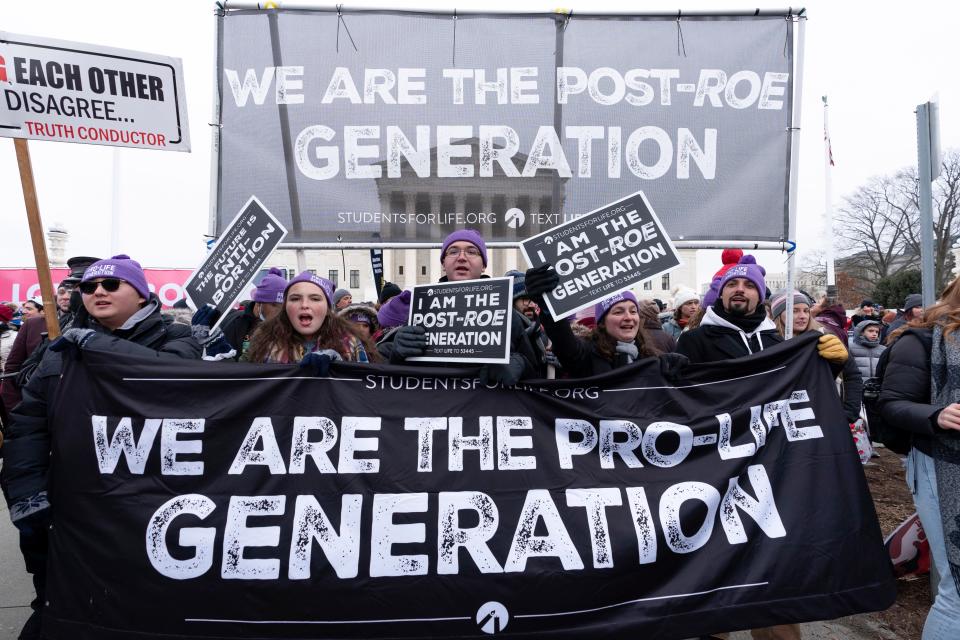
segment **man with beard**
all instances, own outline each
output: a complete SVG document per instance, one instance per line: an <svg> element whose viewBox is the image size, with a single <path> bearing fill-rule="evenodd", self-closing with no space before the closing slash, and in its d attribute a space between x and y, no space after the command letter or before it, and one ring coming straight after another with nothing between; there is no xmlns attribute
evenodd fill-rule
<svg viewBox="0 0 960 640"><path fill-rule="evenodd" d="M677 352L687 356L692 363L717 361L742 357L767 349L782 341L775 324L768 318L762 302L766 296L765 271L755 260L753 256L745 255L724 274L719 284L719 296L712 306L708 307L698 327L682 333L678 341ZM842 367L848 356L846 349L836 336L824 335L819 339L818 350L820 355L836 366Z"/></svg>
<svg viewBox="0 0 960 640"><path fill-rule="evenodd" d="M540 311L539 307L528 294L525 287L525 274L516 270L506 271L504 275L513 277L513 308L526 318L532 322L536 322L538 318Z"/></svg>
<svg viewBox="0 0 960 640"><path fill-rule="evenodd" d="M691 363L709 362L738 358L762 351L783 341L773 321L768 318L763 301L766 297L765 270L757 264L753 256L745 255L722 276L718 288L719 293L715 302L707 308L699 326L683 332L678 339L677 352L687 356ZM818 354L830 363L835 375L842 369L849 355L838 337L829 334L821 337L818 343ZM752 630L752 637L773 640L799 640L801 636L799 625L789 624ZM712 637L727 638L726 634L716 634Z"/></svg>

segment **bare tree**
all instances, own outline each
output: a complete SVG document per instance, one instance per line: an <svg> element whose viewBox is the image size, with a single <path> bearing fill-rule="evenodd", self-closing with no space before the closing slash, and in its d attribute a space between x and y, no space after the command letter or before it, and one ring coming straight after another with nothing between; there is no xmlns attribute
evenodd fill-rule
<svg viewBox="0 0 960 640"><path fill-rule="evenodd" d="M861 281L857 288L863 290L869 285L905 269L919 269L921 250L917 168L910 167L890 176L875 177L845 199L844 205L839 209L835 230L839 250L845 256L837 261L853 279ZM951 279L954 263L951 247L960 234L960 150L950 150L944 156L940 175L933 185L933 206L935 285L938 291Z"/></svg>
<svg viewBox="0 0 960 640"><path fill-rule="evenodd" d="M884 176L873 178L846 199L839 211L838 219L834 226L839 249L848 256L843 261L848 272L861 272L861 278L874 281L889 275L894 271L898 256L902 255L906 247L914 202L902 192L902 181L897 177Z"/></svg>

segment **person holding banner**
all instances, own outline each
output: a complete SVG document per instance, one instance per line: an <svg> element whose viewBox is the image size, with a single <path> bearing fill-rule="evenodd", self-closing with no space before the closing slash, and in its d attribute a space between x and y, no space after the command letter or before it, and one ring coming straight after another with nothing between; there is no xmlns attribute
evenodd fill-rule
<svg viewBox="0 0 960 640"><path fill-rule="evenodd" d="M253 335L247 352L241 355L241 360L259 363L296 363L313 369L315 374L321 376L328 375L331 361L370 362L380 360L375 347L356 333L345 320L336 314L333 303L334 284L330 281L305 270L289 282L283 293L283 311L260 325Z"/></svg>
<svg viewBox="0 0 960 640"><path fill-rule="evenodd" d="M942 640L957 638L960 633L960 486L960 343L960 279L955 279L944 291L940 300L925 311L920 321L902 332L890 348L879 398L879 409L884 422L910 432L911 446L906 463L906 479L924 530L940 580L923 629L922 640Z"/></svg>
<svg viewBox="0 0 960 640"><path fill-rule="evenodd" d="M688 356L692 363L713 362L749 356L782 342L784 338L768 316L763 301L766 296L765 271L751 255L744 255L737 264L729 267L716 283L717 298L706 310L699 326L683 332L679 337L677 352ZM818 354L829 362L835 376L849 359L846 349L835 335L824 335L818 341ZM801 636L799 625L787 624L752 630L752 637L775 640L799 640ZM781 315L786 306L786 294L779 309ZM726 634L715 634L723 639ZM801 331L812 327L808 324Z"/></svg>
<svg viewBox="0 0 960 640"><path fill-rule="evenodd" d="M511 387L522 379L546 377L547 360L545 350L535 334L536 325L532 325L519 311L513 309L511 331L510 360L509 364L486 364L480 368L480 379L485 385L500 384ZM442 245L440 258L444 273L439 282L452 282L481 279L488 259L485 241L479 232L473 229L461 229L453 232L446 237ZM424 355L426 347L426 330L421 326L404 324L392 334L385 335L377 345L382 355L394 364L403 364L410 358Z"/></svg>
<svg viewBox="0 0 960 640"><path fill-rule="evenodd" d="M855 357L851 354L844 363L840 378L840 389L845 415L855 439L859 438L866 439L865 443L857 447L862 450L861 459L864 463L869 460L869 441L864 433L860 416L863 396L863 379ZM804 292L793 290L793 311L794 319L793 332L794 338L809 331L822 331L821 327L813 317L811 311L814 303ZM785 339L786 313L789 295L787 290L783 289L773 294L770 301L771 315L778 332Z"/></svg>
<svg viewBox="0 0 960 640"><path fill-rule="evenodd" d="M547 313L540 314L543 326L552 343L553 351L566 373L575 378L588 377L626 366L642 358L660 356L662 352L655 347L644 329L639 303L633 293L626 291L604 299L594 307L596 326L590 339L580 339L575 336L568 321L556 321ZM543 294L555 289L559 283L559 276L549 263L527 270L526 275L526 289L531 298L543 307ZM661 362L670 369L683 365L687 359L673 359L672 354Z"/></svg>
<svg viewBox="0 0 960 640"><path fill-rule="evenodd" d="M150 293L145 275L139 264L125 255L117 255L110 259L97 261L87 268L79 285L83 306L77 313L70 328L45 351L36 371L22 391L22 400L11 412L11 424L6 434L2 482L12 521L20 533L20 544L27 570L33 575L37 598L30 604L34 611L19 637L40 637L40 611L44 601L47 551L47 529L50 519L50 504L47 499L47 478L51 449L50 425L63 363L63 351L73 348L139 356L145 359L166 358L199 359L201 350L188 327L170 323L160 314L161 304L156 295Z"/></svg>
<svg viewBox="0 0 960 640"><path fill-rule="evenodd" d="M711 362L742 357L761 351L783 341L775 325L767 316L766 310L762 302L766 296L765 271L751 255L744 255L738 264L728 269L717 284L717 299L706 310L699 326L682 333L678 341L677 352L688 356L691 362ZM835 335L823 335L818 342L818 353L839 370L848 358L847 350Z"/></svg>
<svg viewBox="0 0 960 640"><path fill-rule="evenodd" d="M238 352L234 359L239 360L242 354L249 350L251 337L259 326L264 322L278 315L283 308L283 296L288 283L281 269L272 267L255 288L250 301L239 311L231 311L222 323L222 330L225 340Z"/></svg>

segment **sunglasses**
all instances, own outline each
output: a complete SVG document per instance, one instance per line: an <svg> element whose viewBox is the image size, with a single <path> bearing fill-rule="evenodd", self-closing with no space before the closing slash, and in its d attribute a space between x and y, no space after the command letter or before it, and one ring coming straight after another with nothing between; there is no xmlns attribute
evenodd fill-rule
<svg viewBox="0 0 960 640"><path fill-rule="evenodd" d="M113 278L109 278L101 280L81 282L78 286L82 294L92 295L100 285L107 292L116 292L119 288L122 280Z"/></svg>

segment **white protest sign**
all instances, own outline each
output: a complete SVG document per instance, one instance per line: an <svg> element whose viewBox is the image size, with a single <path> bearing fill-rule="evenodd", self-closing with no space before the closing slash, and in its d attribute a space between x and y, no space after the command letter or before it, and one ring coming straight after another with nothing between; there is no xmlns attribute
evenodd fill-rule
<svg viewBox="0 0 960 640"><path fill-rule="evenodd" d="M109 47L0 32L0 136L8 137L190 152L190 141L181 61L175 58Z"/></svg>

